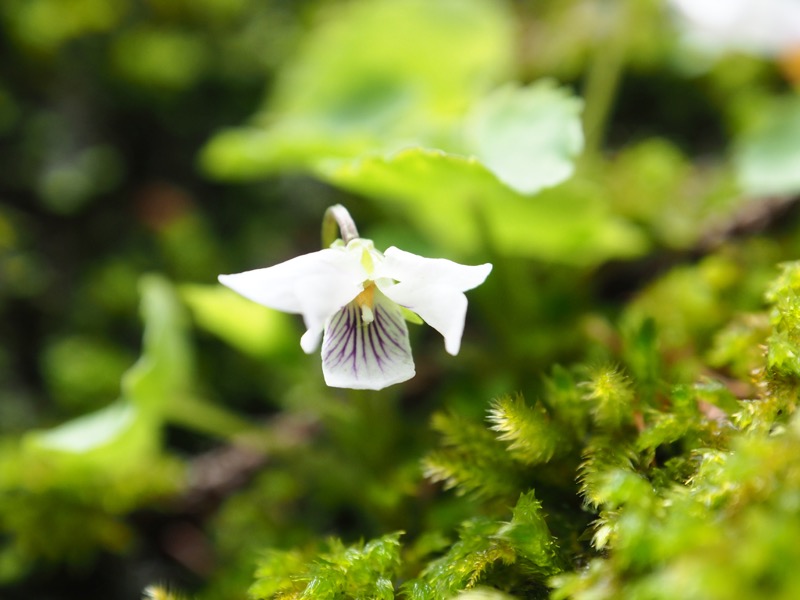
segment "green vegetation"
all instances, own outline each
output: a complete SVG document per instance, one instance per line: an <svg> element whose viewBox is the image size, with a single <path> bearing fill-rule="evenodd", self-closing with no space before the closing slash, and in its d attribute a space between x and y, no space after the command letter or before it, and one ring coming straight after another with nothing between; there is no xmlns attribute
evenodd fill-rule
<svg viewBox="0 0 800 600"><path fill-rule="evenodd" d="M796 411L800 386L800 92L795 53L755 57L735 50L707 56L681 39L679 21L660 1L364 0L6 0L0 11L0 226L0 597L9 598L200 600L381 599L725 600L800 597L800 418ZM430 326L409 325L417 375L379 392L326 388L317 355L301 351L302 319L259 306L217 284L217 275L273 265L319 249L320 222L328 205L347 206L364 238L419 254L494 267L485 283L471 292L461 352L452 358Z"/></svg>

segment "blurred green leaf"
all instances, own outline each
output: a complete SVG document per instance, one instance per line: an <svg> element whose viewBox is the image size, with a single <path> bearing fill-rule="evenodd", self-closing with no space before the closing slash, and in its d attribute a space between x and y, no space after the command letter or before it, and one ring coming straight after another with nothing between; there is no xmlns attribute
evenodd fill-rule
<svg viewBox="0 0 800 600"><path fill-rule="evenodd" d="M284 68L262 127L245 127L223 131L208 142L200 158L208 173L221 178L246 179L284 170L309 170L335 184L369 196L403 204L411 219L442 246L468 255L488 238L501 253L581 264L599 262L611 256L634 256L643 250L644 239L634 228L610 215L603 200L581 192L538 197L526 205L525 195L556 184L569 177L583 141L579 114L582 102L548 80L526 88L507 86L485 96L487 89L506 68L510 51L508 17L501 4L480 1L427 3L417 1L356 3L313 33L294 64ZM392 36L385 35L384 23L392 23Z"/></svg>
<svg viewBox="0 0 800 600"><path fill-rule="evenodd" d="M50 392L63 407L73 411L84 411L100 407L119 394L121 376L129 368L132 358L118 347L101 338L96 338L85 336L69 336L56 339L49 343L42 355L40 364Z"/></svg>
<svg viewBox="0 0 800 600"><path fill-rule="evenodd" d="M2 445L0 455L0 563L10 560L19 564L9 572L9 564L0 567L0 578L20 576L20 571L46 561L61 563L84 564L99 549L118 553L128 548L136 535L124 515L137 509L153 506L174 494L184 483L183 466L176 460L160 453L153 434L155 430L133 406L118 403L102 411L46 432L29 432L20 443Z"/></svg>
<svg viewBox="0 0 800 600"><path fill-rule="evenodd" d="M268 129L253 127L228 128L218 133L204 146L200 159L203 168L214 177L226 180L248 180L283 170L295 170L312 167L320 157L330 158L355 156L369 149L374 142L371 138L353 133L342 139L338 139L319 127L315 122L297 121L280 121Z"/></svg>
<svg viewBox="0 0 800 600"><path fill-rule="evenodd" d="M234 435L251 429L251 425L243 419L196 396L193 368L193 357L187 334L188 318L175 290L166 279L156 275L147 275L140 280L142 318L145 326L142 356L122 378L122 399L104 408L48 430L31 432L26 439L30 447L55 451L64 455L84 455L107 465L116 465L128 461L138 462L159 449L161 427L165 421L183 424L197 430L223 436ZM218 311L225 308L208 303L206 298L206 306Z"/></svg>
<svg viewBox="0 0 800 600"><path fill-rule="evenodd" d="M285 169L308 168L318 160L333 157L354 157L368 150L387 152L414 145L450 148L460 143L460 123L469 106L509 71L513 35L505 3L485 0L443 0L439 2L372 0L341 6L308 35L294 62L282 69L271 100L256 127L225 130L210 140L200 157L205 170L217 178L236 179L264 175Z"/></svg>
<svg viewBox="0 0 800 600"><path fill-rule="evenodd" d="M425 136L442 121L447 121L464 113L471 99L478 96L508 71L511 55L511 23L504 3L484 0L444 0L434 3L417 0L398 2L390 0L369 0L338 7L307 39L296 62L287 66L280 80L271 104L272 114L315 120L331 132L369 131L381 140Z"/></svg>
<svg viewBox="0 0 800 600"><path fill-rule="evenodd" d="M188 335L188 316L173 285L165 278L155 275L147 275L140 280L142 318L145 324L142 355L135 365L126 373L122 380L123 397L137 407L143 414L160 422L166 421L220 437L228 438L253 429L253 425L236 414L199 396L196 391L193 350Z"/></svg>
<svg viewBox="0 0 800 600"><path fill-rule="evenodd" d="M72 214L83 208L93 197L111 190L117 186L123 175L124 167L118 151L112 147L103 145L90 147L82 151L72 153L67 160L57 160L44 166L37 182L37 191L43 202L52 212L63 214Z"/></svg>
<svg viewBox="0 0 800 600"><path fill-rule="evenodd" d="M526 88L509 85L500 88L481 100L467 117L466 134L470 148L486 167L508 186L522 194L532 194L542 188L557 184L569 177L574 170L574 160L583 147L583 133L580 119L581 101L548 79Z"/></svg>
<svg viewBox="0 0 800 600"><path fill-rule="evenodd" d="M188 305L198 325L245 353L260 357L270 353L280 351L291 343L296 345L297 337L286 314L266 308L246 299L225 287L218 285L193 285L182 285L179 289L181 295Z"/></svg>
<svg viewBox="0 0 800 600"><path fill-rule="evenodd" d="M72 455L91 454L94 460L99 456L104 463L112 465L121 460L140 461L158 448L163 420L188 395L192 382L192 355L185 331L187 324L186 315L169 281L155 275L142 277L140 283L142 316L145 326L142 356L122 377L122 399L96 412L74 419L47 431L30 433L27 441L33 446Z"/></svg>
<svg viewBox="0 0 800 600"><path fill-rule="evenodd" d="M151 87L166 90L181 90L194 84L202 74L207 64L209 57L208 49L203 40L196 32L152 27L143 27L124 32L115 38L111 51L111 57L114 67L119 71L123 78L147 88Z"/></svg>
<svg viewBox="0 0 800 600"><path fill-rule="evenodd" d="M142 278L140 282L142 319L145 324L142 355L135 365L124 375L122 382L123 396L145 412L160 415L167 411L169 402L175 398L189 394L192 379L193 361L192 350L186 337L187 317L174 289L168 281L158 276L150 275Z"/></svg>
<svg viewBox="0 0 800 600"><path fill-rule="evenodd" d="M9 29L21 44L41 52L53 52L69 40L91 33L108 31L117 25L128 10L128 0L71 0L67 2L60 0L8 0L0 5L0 11L10 25Z"/></svg>
<svg viewBox="0 0 800 600"><path fill-rule="evenodd" d="M159 424L127 401L120 400L104 408L72 420L48 430L31 432L26 437L25 442L29 448L55 452L64 459L70 456L77 460L85 460L85 465L94 464L103 468L120 469L128 465L141 465L158 454L160 442Z"/></svg>
<svg viewBox="0 0 800 600"><path fill-rule="evenodd" d="M136 419L136 411L130 404L118 402L99 411L79 418L47 431L38 437L39 443L43 446L75 453L83 453L107 444L131 426Z"/></svg>
<svg viewBox="0 0 800 600"><path fill-rule="evenodd" d="M611 214L600 192L583 182L574 182L527 197L513 191L502 183L476 159L417 148L399 152L389 157L368 157L349 162L331 161L322 165L318 171L323 178L352 191L379 198L404 210L410 220L440 246L454 253L468 254L475 251L487 239L500 252L507 255L532 257L568 264L596 264L610 257L635 256L646 249L646 239L635 227Z"/></svg>
<svg viewBox="0 0 800 600"><path fill-rule="evenodd" d="M786 98L778 98L762 107L761 117L753 128L743 133L737 141L734 157L741 185L747 194L757 197L773 195L791 195L800 193L800 97L793 96Z"/></svg>
<svg viewBox="0 0 800 600"><path fill-rule="evenodd" d="M158 14L172 19L185 18L192 18L204 23L227 22L239 17L248 5L249 0L147 0L146 4Z"/></svg>

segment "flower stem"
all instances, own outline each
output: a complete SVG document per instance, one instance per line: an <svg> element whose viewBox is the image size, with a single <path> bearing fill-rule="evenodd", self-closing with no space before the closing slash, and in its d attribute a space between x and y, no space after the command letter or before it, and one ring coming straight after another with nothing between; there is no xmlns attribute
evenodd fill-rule
<svg viewBox="0 0 800 600"><path fill-rule="evenodd" d="M340 204L336 204L327 209L323 218L322 229L322 244L323 248L329 248L340 236L346 245L351 240L359 237L358 231L352 218L346 208Z"/></svg>
<svg viewBox="0 0 800 600"><path fill-rule="evenodd" d="M257 426L235 413L223 407L197 397L183 394L174 396L167 417L170 422L223 439L231 440L240 435L251 433L257 430Z"/></svg>
<svg viewBox="0 0 800 600"><path fill-rule="evenodd" d="M621 0L607 16L608 20L599 28L601 32L594 49L594 57L589 67L584 91L585 105L583 124L586 141L585 157L594 158L601 148L607 122L619 84L624 66L628 41L628 32L631 19L630 8L625 0Z"/></svg>

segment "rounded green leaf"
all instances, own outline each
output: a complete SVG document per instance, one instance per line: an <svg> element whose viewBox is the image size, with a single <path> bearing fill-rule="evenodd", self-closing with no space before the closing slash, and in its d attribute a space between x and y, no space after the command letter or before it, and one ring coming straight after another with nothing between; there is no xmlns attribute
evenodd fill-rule
<svg viewBox="0 0 800 600"><path fill-rule="evenodd" d="M564 181L573 173L575 159L583 148L583 135L580 117L582 102L565 89L557 87L553 81L545 80L528 87L508 85L497 90L481 101L468 116L466 133L469 149L503 182L520 193L531 194Z"/></svg>

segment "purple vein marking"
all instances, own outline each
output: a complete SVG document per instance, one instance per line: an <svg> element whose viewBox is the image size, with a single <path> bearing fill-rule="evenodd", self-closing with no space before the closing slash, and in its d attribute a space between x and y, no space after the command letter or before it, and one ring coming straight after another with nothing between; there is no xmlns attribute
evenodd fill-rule
<svg viewBox="0 0 800 600"><path fill-rule="evenodd" d="M334 327L329 328L328 336L331 341L329 345L325 348L325 361L332 359L330 366L334 367L339 365L348 358L347 353L351 340L354 336L357 327L360 320L354 306L348 305L341 309Z"/></svg>
<svg viewBox="0 0 800 600"><path fill-rule="evenodd" d="M375 339L377 336L378 346L383 352L385 357L389 358L383 346L383 342L378 334L376 334L377 324L380 318L376 305L375 318L372 327L369 328L369 337L370 345L372 349L372 353L376 360L378 368L383 372L383 360L381 357L375 344Z"/></svg>
<svg viewBox="0 0 800 600"><path fill-rule="evenodd" d="M405 353L405 349L395 337L396 336L404 336L405 333L401 327L394 320L391 315L381 309L380 313L386 316L385 320L376 318L376 321L381 332L389 342L397 348L401 353ZM390 325L394 331L392 331L385 325ZM376 315L378 314L376 310Z"/></svg>
<svg viewBox="0 0 800 600"><path fill-rule="evenodd" d="M393 364L401 364L410 358L408 345L403 343L408 334L399 309L392 305L376 302L373 307L373 320L369 323L364 323L361 308L355 301L345 306L334 316L326 329L323 347L323 360L328 369L338 370L343 368L349 370L356 379L367 376L376 371L383 373Z"/></svg>
<svg viewBox="0 0 800 600"><path fill-rule="evenodd" d="M350 326L350 312L347 306L341 309L337 316L336 323L331 325L328 331L328 335L326 338L326 358L333 354L337 350L337 346L341 345L345 340L346 335L342 335L342 331L348 329ZM333 340L334 341L327 344L329 340ZM345 314L347 318L345 322Z"/></svg>

